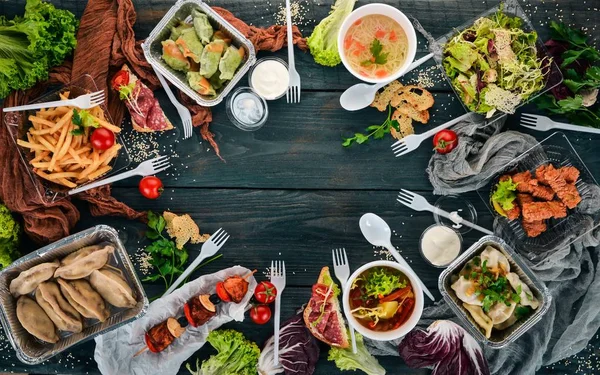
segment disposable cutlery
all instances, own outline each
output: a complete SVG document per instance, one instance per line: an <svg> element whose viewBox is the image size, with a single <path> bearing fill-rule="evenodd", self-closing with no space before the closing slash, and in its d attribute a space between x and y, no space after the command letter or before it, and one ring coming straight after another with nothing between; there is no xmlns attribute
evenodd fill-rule
<svg viewBox="0 0 600 375"><path fill-rule="evenodd" d="M286 99L288 103L300 103L301 85L300 77L295 68L293 37L291 13L290 1L286 0L286 14L287 36L288 61L289 81L288 91L286 93Z"/></svg>
<svg viewBox="0 0 600 375"><path fill-rule="evenodd" d="M427 201L423 196L401 188L397 201L414 210L419 211L427 211L435 213L452 221L457 224L461 224L472 228L489 235L493 235L493 232L489 230L463 219L463 218L458 215L453 215L430 204Z"/></svg>
<svg viewBox="0 0 600 375"><path fill-rule="evenodd" d="M192 118L190 111L183 105L179 102L170 88L168 84L162 75L155 68L154 71L162 86L165 91L171 102L175 107L181 119L184 131L184 135L183 139L186 139L192 136L193 129Z"/></svg>
<svg viewBox="0 0 600 375"><path fill-rule="evenodd" d="M196 258L184 271L162 296L168 295L174 291L201 263L205 259L212 256L217 253L230 237L226 231L221 228L219 228L202 246L200 254Z"/></svg>
<svg viewBox="0 0 600 375"><path fill-rule="evenodd" d="M12 107L8 107L3 109L4 112L9 112L29 110L40 109L63 106L74 106L81 109L88 109L99 105L104 102L104 91L99 91L79 96L76 98L64 100L45 102Z"/></svg>
<svg viewBox="0 0 600 375"><path fill-rule="evenodd" d="M523 113L521 117L520 125L527 128L540 131L546 131L558 129L562 129L566 130L589 133L600 134L600 129L596 128L568 124L566 123L556 122L545 116Z"/></svg>
<svg viewBox="0 0 600 375"><path fill-rule="evenodd" d="M412 271L416 274L409 265L398 252L391 242L391 231L389 226L382 218L375 214L371 213L366 213L360 218L359 225L363 235L372 245L386 248L398 263ZM418 276L416 277L424 293L433 301L435 301L435 299L431 293Z"/></svg>
<svg viewBox="0 0 600 375"><path fill-rule="evenodd" d="M135 169L121 173L111 177L87 184L78 188L73 189L68 192L69 195L73 195L94 188L118 181L134 176L147 176L157 174L171 167L169 156L158 156L158 157L145 161L138 165Z"/></svg>
<svg viewBox="0 0 600 375"><path fill-rule="evenodd" d="M276 367L279 363L279 341L281 306L281 296L286 284L286 280L285 261L272 261L270 271L270 281L275 286L277 293L275 302L274 325L274 364Z"/></svg>
<svg viewBox="0 0 600 375"><path fill-rule="evenodd" d="M333 249L332 253L334 268L334 273L341 285L343 291L346 287L347 281L350 275L350 269L346 252L344 247L340 249ZM357 353L357 349L355 335L355 331L353 327L350 327L352 346L353 353Z"/></svg>

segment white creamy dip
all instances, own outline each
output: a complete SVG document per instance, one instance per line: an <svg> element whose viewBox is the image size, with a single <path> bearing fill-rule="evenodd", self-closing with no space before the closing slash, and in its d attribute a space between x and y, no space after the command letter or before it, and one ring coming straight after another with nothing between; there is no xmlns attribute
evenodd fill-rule
<svg viewBox="0 0 600 375"><path fill-rule="evenodd" d="M289 85L289 73L287 67L282 63L276 60L271 59L267 59L255 65L250 78L250 85L259 95L268 100L276 99L285 93Z"/></svg>
<svg viewBox="0 0 600 375"><path fill-rule="evenodd" d="M461 240L458 234L450 228L442 225L436 225L430 227L423 233L421 241L421 250L425 258L434 265L439 266L445 266L452 262L459 254L461 247Z"/></svg>

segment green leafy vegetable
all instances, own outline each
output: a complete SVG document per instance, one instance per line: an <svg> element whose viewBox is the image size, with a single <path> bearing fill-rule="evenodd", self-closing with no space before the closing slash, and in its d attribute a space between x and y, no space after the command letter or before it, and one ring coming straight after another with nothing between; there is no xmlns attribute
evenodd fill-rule
<svg viewBox="0 0 600 375"><path fill-rule="evenodd" d="M593 62L600 60L600 51L586 43L588 38L582 31L571 28L563 23L559 23L555 21L550 21L550 31L551 39L558 41L567 42L571 48L562 54L563 61L561 67L566 67L579 59L584 59Z"/></svg>
<svg viewBox="0 0 600 375"><path fill-rule="evenodd" d="M242 333L229 329L223 330L216 330L209 333L207 340L218 352L207 360L203 361L201 367L198 358L196 362L196 371L192 370L189 362L185 366L192 375L256 375L260 350L256 344L246 339Z"/></svg>
<svg viewBox="0 0 600 375"><path fill-rule="evenodd" d="M528 306L517 306L515 309L515 317L518 319L520 319L528 315L532 310L532 308Z"/></svg>
<svg viewBox="0 0 600 375"><path fill-rule="evenodd" d="M320 22L315 28L312 33L307 39L307 43L314 58L316 63L326 66L337 66L341 61L338 51L338 33L343 22L352 11L356 0L336 0L329 15Z"/></svg>
<svg viewBox="0 0 600 375"><path fill-rule="evenodd" d="M83 135L85 128L91 127L96 128L100 127L99 123L95 120L93 116L86 110L81 110L73 109L72 123L78 126L70 132L74 135Z"/></svg>
<svg viewBox="0 0 600 375"><path fill-rule="evenodd" d="M27 0L24 17L16 17L12 20L7 20L4 16L0 16L0 99L5 97L13 90L23 90L32 87L36 82L47 79L50 68L60 64L72 52L76 45L75 38L78 22L74 15L69 11L57 9L52 4L38 0Z"/></svg>
<svg viewBox="0 0 600 375"><path fill-rule="evenodd" d="M344 349L335 347L331 347L328 354L328 360L333 361L340 370L360 370L369 375L382 375L386 374L385 369L379 364L378 360L367 351L362 335L357 332L355 334L357 352L355 355L351 347Z"/></svg>
<svg viewBox="0 0 600 375"><path fill-rule="evenodd" d="M361 62L361 66L369 66L373 64L383 65L387 63L387 58L390 53L382 53L383 46L378 39L374 39L370 47L370 51L372 55L372 59Z"/></svg>
<svg viewBox="0 0 600 375"><path fill-rule="evenodd" d="M392 127L398 132L400 132L399 122L391 119L391 113L392 107L390 106L388 110L388 115L386 120L380 125L372 125L366 128L366 134L359 133L355 133L353 137L343 138L342 146L348 147L354 143L361 144L366 142L372 137L375 139L379 139L384 138L385 134L389 134Z"/></svg>
<svg viewBox="0 0 600 375"><path fill-rule="evenodd" d="M386 296L398 289L406 287L406 281L401 281L399 276L387 268L383 267L375 267L368 271L365 275L355 279L355 283L360 280L364 281L364 286L367 297L371 297L380 298L380 296ZM352 286L354 288L356 284Z"/></svg>
<svg viewBox="0 0 600 375"><path fill-rule="evenodd" d="M513 203L516 198L516 190L518 183L513 183L512 178L508 178L507 180L498 182L495 190L492 196L492 201L499 203L503 210L509 210L513 209L514 205Z"/></svg>
<svg viewBox="0 0 600 375"><path fill-rule="evenodd" d="M20 254L18 249L20 241L21 230L20 225L16 222L8 208L2 204L0 204L0 269L8 266L16 259L20 257Z"/></svg>

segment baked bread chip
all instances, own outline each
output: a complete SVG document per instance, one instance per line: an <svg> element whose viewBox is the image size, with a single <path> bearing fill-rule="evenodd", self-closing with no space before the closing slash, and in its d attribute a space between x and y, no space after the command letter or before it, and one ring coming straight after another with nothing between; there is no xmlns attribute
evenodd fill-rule
<svg viewBox="0 0 600 375"><path fill-rule="evenodd" d="M385 111L390 103L391 99L393 98L397 91L405 87L398 81L393 81L386 86L382 92L378 92L375 97L374 101L372 102L370 106L376 108L380 111Z"/></svg>
<svg viewBox="0 0 600 375"><path fill-rule="evenodd" d="M412 119L409 117L401 113L400 111L396 110L392 115L391 119L397 121L399 125L400 132L396 131L397 130L392 127L390 130L391 135L396 139L400 139L414 133L414 128L412 124Z"/></svg>
<svg viewBox="0 0 600 375"><path fill-rule="evenodd" d="M429 120L430 116L427 110L420 111L415 108L407 102L403 102L402 104L398 106L396 110L412 119L421 123L426 124Z"/></svg>
<svg viewBox="0 0 600 375"><path fill-rule="evenodd" d="M188 214L179 215L166 211L162 213L166 223L167 232L171 238L175 239L177 249L182 249L187 242L190 242L194 244L206 242L210 236L207 234L201 235L199 227Z"/></svg>
<svg viewBox="0 0 600 375"><path fill-rule="evenodd" d="M397 108L405 102L409 104L413 107L418 111L424 111L432 107L434 103L434 99L432 94L428 91L423 89L418 86L414 85L410 85L404 86L401 90L397 90L394 96L391 98L390 103L392 106Z"/></svg>

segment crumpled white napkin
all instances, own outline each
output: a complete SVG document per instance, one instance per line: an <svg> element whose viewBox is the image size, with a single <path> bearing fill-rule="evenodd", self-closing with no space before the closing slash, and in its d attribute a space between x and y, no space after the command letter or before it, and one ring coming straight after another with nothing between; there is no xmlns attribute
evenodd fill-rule
<svg viewBox="0 0 600 375"><path fill-rule="evenodd" d="M224 324L233 320L240 321L244 320L244 314L256 285L255 277L250 277L248 293L239 304L229 303L217 304L218 314L201 327L188 326L186 332L160 353L154 353L147 351L134 358L134 354L145 347L144 333L155 325L171 317L178 317L183 316L183 306L190 298L201 293L208 294L214 293L216 283L234 275L243 276L252 271L240 266L235 266L209 275L202 276L192 281L170 294L151 303L145 316L129 324L95 338L96 344L94 356L101 374L108 375L119 375L134 374L138 375L157 374L166 375L175 374L179 371L181 364L191 356L205 344L208 333Z"/></svg>

